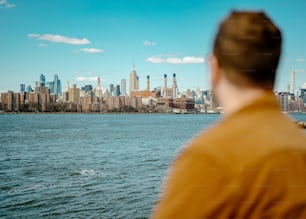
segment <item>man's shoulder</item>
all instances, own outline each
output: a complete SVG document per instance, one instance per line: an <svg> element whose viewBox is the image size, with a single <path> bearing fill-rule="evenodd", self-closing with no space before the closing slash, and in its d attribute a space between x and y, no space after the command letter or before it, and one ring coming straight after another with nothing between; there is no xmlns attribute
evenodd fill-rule
<svg viewBox="0 0 306 219"><path fill-rule="evenodd" d="M213 159L239 166L262 159L264 157L288 151L306 151L306 135L302 131L295 127L291 121L281 116L277 116L274 118L267 118L266 122L258 116L250 117L249 121L243 116L237 118L219 122L201 133L187 145L188 150L195 154L212 157ZM274 122L274 120L281 120L276 124L269 124L269 122ZM248 124L248 122L255 123L253 124Z"/></svg>

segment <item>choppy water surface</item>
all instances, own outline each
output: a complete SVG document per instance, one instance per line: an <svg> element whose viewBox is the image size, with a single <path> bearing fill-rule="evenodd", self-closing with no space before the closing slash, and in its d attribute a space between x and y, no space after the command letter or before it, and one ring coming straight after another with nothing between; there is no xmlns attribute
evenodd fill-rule
<svg viewBox="0 0 306 219"><path fill-rule="evenodd" d="M155 200L159 192L161 183L169 164L175 155L188 140L198 132L218 119L219 115L201 115L127 114L123 115L113 114L38 114L0 115L0 217L9 218L148 218Z"/></svg>
<svg viewBox="0 0 306 219"><path fill-rule="evenodd" d="M136 218L148 218L159 191L166 169L175 155L189 139L201 130L219 119L220 115L199 115L129 114L122 115L114 114L52 114L31 114L25 115L20 114L16 115L0 115L0 217L7 218ZM306 115L296 114L293 118L306 121Z"/></svg>

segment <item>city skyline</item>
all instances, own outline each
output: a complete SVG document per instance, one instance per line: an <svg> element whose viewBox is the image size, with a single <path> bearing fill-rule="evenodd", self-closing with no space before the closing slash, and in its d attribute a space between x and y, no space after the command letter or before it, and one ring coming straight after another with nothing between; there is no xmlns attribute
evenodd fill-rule
<svg viewBox="0 0 306 219"><path fill-rule="evenodd" d="M177 83L180 90L201 88L201 90L210 89L209 80L209 69L207 63L207 58L211 51L211 43L218 24L231 9L264 9L281 29L284 37L283 51L278 72L278 77L275 90L287 91L290 83L291 71L295 70L295 85L297 89L306 82L306 53L306 45L302 43L306 33L302 27L306 25L306 20L303 10L306 6L303 1L284 1L280 3L276 1L269 2L259 1L251 3L250 1L222 1L207 2L195 0L174 2L169 0L145 1L93 1L60 1L42 1L0 0L0 27L2 31L0 38L1 49L0 54L1 63L0 68L0 93L9 90L18 91L20 84L33 85L39 74L44 74L49 82L57 74L61 80L63 91L66 81L79 87L89 84L97 85L97 77L101 76L101 86L105 89L111 84L121 84L121 79L126 79L129 85L129 75L134 63L139 79L139 89L146 89L146 77L150 74L151 88L163 86L163 75L177 73Z"/></svg>

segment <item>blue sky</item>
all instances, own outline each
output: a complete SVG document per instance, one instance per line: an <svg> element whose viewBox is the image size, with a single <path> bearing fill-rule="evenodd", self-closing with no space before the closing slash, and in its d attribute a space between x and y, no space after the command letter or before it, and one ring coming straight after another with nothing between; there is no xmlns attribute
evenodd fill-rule
<svg viewBox="0 0 306 219"><path fill-rule="evenodd" d="M67 79L70 84L76 83L78 87L88 84L96 85L96 77L100 75L102 79L102 87L108 87L109 83L119 84L122 78L129 79L129 74L134 61L137 73L140 78L140 88L146 88L146 74L151 76L151 87L163 86L163 74L167 74L170 80L172 73L176 73L180 92L187 88L194 89L198 86L202 89L209 89L209 70L205 58L211 53L211 44L218 24L228 13L232 9L264 9L281 29L284 37L283 52L280 66L278 70L277 90L286 90L290 80L290 71L296 68L296 88L306 82L306 3L301 0L265 1L261 0L255 1L240 0L234 1L183 0L177 1L161 0L28 0L0 0L0 92L10 90L19 91L19 83L34 85L42 72L46 77L47 82L53 80L54 74L58 74L64 89Z"/></svg>

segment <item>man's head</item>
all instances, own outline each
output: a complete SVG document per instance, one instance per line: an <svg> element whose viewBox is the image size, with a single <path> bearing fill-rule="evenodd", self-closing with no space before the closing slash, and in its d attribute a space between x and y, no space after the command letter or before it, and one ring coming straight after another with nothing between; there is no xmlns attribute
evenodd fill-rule
<svg viewBox="0 0 306 219"><path fill-rule="evenodd" d="M273 89L276 73L281 51L281 32L276 26L267 16L264 12L239 11L234 11L220 24L213 46L213 54L216 59L218 67L220 67L223 71L226 80L235 86L243 88L246 87L251 87L263 89Z"/></svg>

